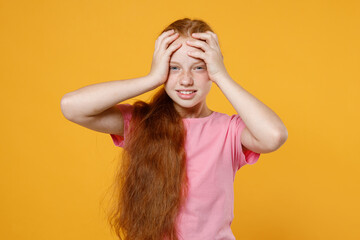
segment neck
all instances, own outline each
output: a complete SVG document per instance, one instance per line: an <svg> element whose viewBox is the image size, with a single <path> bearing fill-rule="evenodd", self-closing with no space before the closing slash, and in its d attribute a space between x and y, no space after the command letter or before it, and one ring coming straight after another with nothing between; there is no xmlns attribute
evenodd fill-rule
<svg viewBox="0 0 360 240"><path fill-rule="evenodd" d="M186 108L176 105L175 106L176 110L178 111L182 118L201 118L209 116L213 111L209 109L205 103L204 104L200 104L191 108Z"/></svg>

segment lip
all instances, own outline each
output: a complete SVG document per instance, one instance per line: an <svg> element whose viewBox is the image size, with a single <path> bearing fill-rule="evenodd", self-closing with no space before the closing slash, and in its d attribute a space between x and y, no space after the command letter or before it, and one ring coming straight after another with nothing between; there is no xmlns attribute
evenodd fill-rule
<svg viewBox="0 0 360 240"><path fill-rule="evenodd" d="M183 99L191 99L195 96L197 91L195 90L176 90L179 97ZM179 92L181 91L194 91L193 93L189 94L183 94Z"/></svg>
<svg viewBox="0 0 360 240"><path fill-rule="evenodd" d="M179 90L175 90L178 91L198 91L194 89L177 89Z"/></svg>

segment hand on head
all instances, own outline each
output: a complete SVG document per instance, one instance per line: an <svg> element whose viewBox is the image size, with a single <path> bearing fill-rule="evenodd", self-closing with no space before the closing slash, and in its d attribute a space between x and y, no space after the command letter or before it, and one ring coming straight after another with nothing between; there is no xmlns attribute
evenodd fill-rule
<svg viewBox="0 0 360 240"><path fill-rule="evenodd" d="M195 49L188 53L188 56L200 59L206 63L209 76L210 79L215 82L220 81L224 77L229 76L223 61L223 56L220 49L217 36L216 34L210 31L207 31L203 33L196 33L191 36L185 44ZM159 86L167 81L169 70L169 62L173 53L177 51L183 44L182 41L174 43L179 38L179 34L173 30L169 30L162 33L155 42L155 48L151 68L149 75L153 76Z"/></svg>
<svg viewBox="0 0 360 240"><path fill-rule="evenodd" d="M172 54L178 49L182 46L182 43L172 44L180 35L173 30L169 30L161 34L157 39L155 43L155 48L152 61L151 69L149 75L153 76L157 81L159 85L165 83L168 77L169 69L169 62Z"/></svg>
<svg viewBox="0 0 360 240"><path fill-rule="evenodd" d="M223 55L222 55L218 41L217 35L211 31L207 31L202 33L193 33L192 36L194 39L186 42L187 46L188 45L199 49L203 51L192 51L188 52L189 56L201 59L206 63L209 79L215 82L221 81L223 78L228 76L228 73L224 64L223 59Z"/></svg>

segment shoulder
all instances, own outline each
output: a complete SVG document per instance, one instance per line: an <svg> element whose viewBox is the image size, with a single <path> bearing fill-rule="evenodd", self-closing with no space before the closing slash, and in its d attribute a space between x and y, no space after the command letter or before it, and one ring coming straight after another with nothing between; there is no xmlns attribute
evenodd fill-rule
<svg viewBox="0 0 360 240"><path fill-rule="evenodd" d="M231 116L229 116L229 115L225 113L219 112L214 111L213 115L213 119L215 119L217 121L222 121L227 122L231 120Z"/></svg>
<svg viewBox="0 0 360 240"><path fill-rule="evenodd" d="M126 103L122 104L120 104L114 105L119 109L120 109L122 113L125 118L131 118L132 113L134 106L130 104Z"/></svg>
<svg viewBox="0 0 360 240"><path fill-rule="evenodd" d="M122 103L124 104L120 104L114 105L117 107L121 110L124 111L131 111L134 107L133 105L126 103Z"/></svg>
<svg viewBox="0 0 360 240"><path fill-rule="evenodd" d="M243 123L242 119L241 119L240 115L236 114L228 114L220 112L216 112L214 119L218 120L216 121L222 121L220 122L226 123L230 125L242 125Z"/></svg>

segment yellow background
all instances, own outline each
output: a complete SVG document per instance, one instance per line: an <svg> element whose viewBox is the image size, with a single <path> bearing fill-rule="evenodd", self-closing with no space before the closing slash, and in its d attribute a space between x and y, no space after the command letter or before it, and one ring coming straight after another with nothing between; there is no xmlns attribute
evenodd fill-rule
<svg viewBox="0 0 360 240"><path fill-rule="evenodd" d="M0 239L42 240L117 239L111 233L105 220L103 199L113 176L113 170L121 149L114 146L109 135L90 130L66 120L61 113L60 100L64 94L84 86L100 82L140 77L149 73L156 38L163 28L173 21L184 17L204 19L218 35L227 70L238 83L277 113L286 125L289 134L287 142L277 151L261 155L256 165L247 165L237 172L235 183L235 206L232 230L237 239L248 240L360 239L359 216L360 211L359 182L359 145L360 35L360 5L358 1L288 1L219 1L82 1L70 0L44 1L0 1L0 67L1 88L0 101L1 120L0 211ZM214 83L207 100L210 109L231 114L237 113ZM156 90L134 98L148 101ZM132 99L124 102L134 103Z"/></svg>

